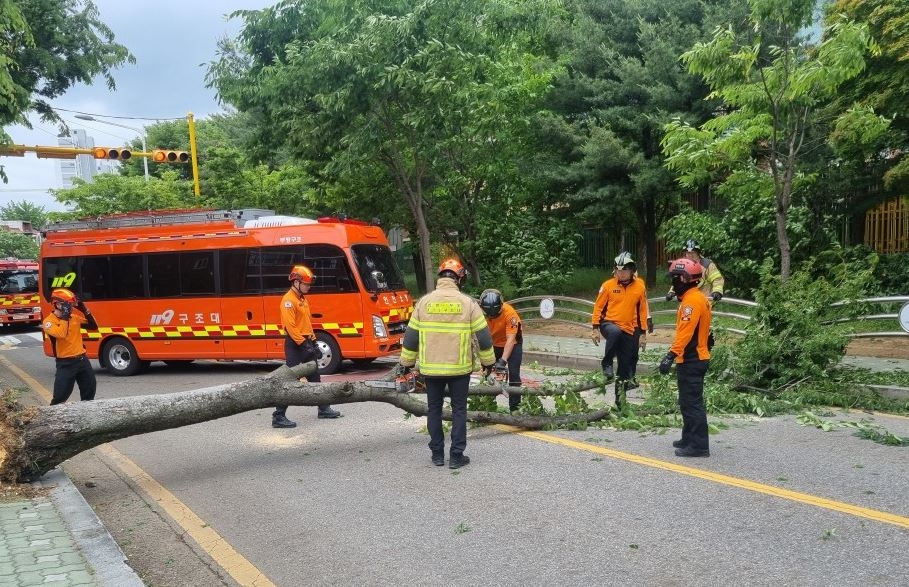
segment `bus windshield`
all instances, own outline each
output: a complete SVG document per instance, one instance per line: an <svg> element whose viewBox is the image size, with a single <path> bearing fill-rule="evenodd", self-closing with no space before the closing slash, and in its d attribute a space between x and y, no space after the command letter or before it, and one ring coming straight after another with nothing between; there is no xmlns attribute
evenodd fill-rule
<svg viewBox="0 0 909 587"><path fill-rule="evenodd" d="M15 271L0 271L0 293L8 294L11 293L38 293L38 274L37 270L17 270Z"/></svg>
<svg viewBox="0 0 909 587"><path fill-rule="evenodd" d="M390 250L386 246L361 244L351 246L354 261L362 281L368 291L374 292L406 289L404 279L393 258Z"/></svg>

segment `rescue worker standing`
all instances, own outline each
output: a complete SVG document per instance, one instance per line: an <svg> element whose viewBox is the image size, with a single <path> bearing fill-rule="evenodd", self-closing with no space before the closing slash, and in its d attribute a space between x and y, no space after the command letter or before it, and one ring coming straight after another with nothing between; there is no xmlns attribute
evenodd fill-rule
<svg viewBox="0 0 909 587"><path fill-rule="evenodd" d="M682 438L673 442L676 457L709 457L708 427L703 393L705 375L709 366L710 354L708 339L711 323L711 309L707 298L698 287L703 271L701 264L686 257L673 261L670 265L670 275L674 290L678 296L680 304L677 314L675 337L669 351L659 364L659 373L666 375L675 363L679 398L679 404L683 421Z"/></svg>
<svg viewBox="0 0 909 587"><path fill-rule="evenodd" d="M492 339L493 349L496 360L494 368L501 371L508 370L508 387L518 387L522 385L520 371L522 360L522 323L516 310L509 304L504 302L501 293L495 289L487 289L481 294L479 304L486 318ZM513 412L518 409L521 399L520 394L509 392L509 410Z"/></svg>
<svg viewBox="0 0 909 587"><path fill-rule="evenodd" d="M401 370L406 371L414 367L419 356L419 371L425 377L428 408L427 417L432 463L437 466L444 466L445 439L442 423L443 396L449 395L451 399L452 424L449 469L458 469L471 461L464 453L466 446L466 419L468 390L473 364L471 341L475 335L479 348L479 358L486 374L490 373L495 360L490 333L482 311L476 300L459 291L467 272L458 260L449 258L441 263L435 290L422 297L416 304L405 332L400 359Z"/></svg>
<svg viewBox="0 0 909 587"><path fill-rule="evenodd" d="M284 346L286 366L291 367L310 361L316 361L321 358L321 352L318 347L312 324L308 301L305 296L316 279L311 269L304 265L295 265L288 276L292 286L282 298L280 311L282 324L286 334ZM287 405L276 406L272 416L272 426L276 428L291 428L297 426L296 422L286 419ZM319 405L318 410L318 418L339 418L341 413L332 409L330 405ZM316 371L306 377L308 382L321 382L320 374Z"/></svg>
<svg viewBox="0 0 909 587"><path fill-rule="evenodd" d="M608 380L613 377L612 356L617 358L618 375L615 385L615 400L617 408L623 408L626 402L627 389L632 378L639 337L648 322L649 310L644 282L634 277L636 264L629 252L622 252L615 259L614 276L602 283L594 305L591 322L592 326L591 338L596 345L603 337L604 345L604 357L602 361L603 376Z"/></svg>
<svg viewBox="0 0 909 587"><path fill-rule="evenodd" d="M54 311L42 321L43 331L49 338L56 361L56 370L51 405L65 403L69 398L77 382L81 401L89 401L95 398L97 383L92 366L86 355L81 333L82 324L93 330L98 328L97 322L84 303L80 300L68 289L61 288L52 290L51 299Z"/></svg>
<svg viewBox="0 0 909 587"><path fill-rule="evenodd" d="M685 244L684 249L684 257L698 263L702 268L702 277L699 288L710 300L712 304L721 300L724 294L724 277L714 262L702 256L702 250L698 242L694 239L688 239ZM678 294L674 288L670 288L665 300L670 301Z"/></svg>

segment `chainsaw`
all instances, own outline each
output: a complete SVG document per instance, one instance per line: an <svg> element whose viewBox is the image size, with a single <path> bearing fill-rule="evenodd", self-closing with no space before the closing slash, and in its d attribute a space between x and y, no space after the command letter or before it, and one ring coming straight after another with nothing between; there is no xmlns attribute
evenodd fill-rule
<svg viewBox="0 0 909 587"><path fill-rule="evenodd" d="M420 372L412 369L402 370L397 368L390 373L395 376L393 380L376 380L363 382L367 387L388 389L398 393L425 393L425 380Z"/></svg>
<svg viewBox="0 0 909 587"><path fill-rule="evenodd" d="M509 395L507 390L510 382L508 367L506 363L503 367L498 367L494 366L490 373L485 377L484 382L487 385L495 387L500 387L505 395Z"/></svg>

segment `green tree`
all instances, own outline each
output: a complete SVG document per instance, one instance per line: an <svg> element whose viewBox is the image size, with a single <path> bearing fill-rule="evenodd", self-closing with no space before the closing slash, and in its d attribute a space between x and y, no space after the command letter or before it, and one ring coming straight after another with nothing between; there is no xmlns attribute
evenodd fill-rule
<svg viewBox="0 0 909 587"><path fill-rule="evenodd" d="M835 137L848 137L868 142L885 130L887 124L866 107L837 112L830 107L842 85L862 72L867 53L878 50L866 26L843 19L829 22L819 44L805 36L813 22L814 0L749 0L751 32L747 38L739 38L731 27L717 30L712 40L697 44L681 58L691 72L701 75L712 91L711 97L722 99L715 116L698 127L680 118L667 125L663 145L669 167L680 174L679 182L690 188L712 181L752 186L766 185L772 193L781 276L785 281L791 273L791 252L789 215L794 193L815 179L804 174L803 160L807 153ZM773 179L770 184L754 180L764 175Z"/></svg>
<svg viewBox="0 0 909 587"><path fill-rule="evenodd" d="M9 257L27 260L37 260L39 249L36 240L32 236L25 234L6 231L0 231L0 257L4 258Z"/></svg>
<svg viewBox="0 0 909 587"><path fill-rule="evenodd" d="M559 3L551 0L484 2L480 0L411 2L400 0L346 3L326 0L314 2L286 2L262 11L241 13L247 22L236 44L223 46L220 59L210 69L209 78L219 95L242 111L261 116L263 144L285 146L306 163L326 197L347 198L338 188L360 184L353 178L362 173L374 178L380 168L410 212L409 228L417 235L425 285L433 282L435 270L430 247L431 235L441 237L453 229L466 235L470 224L439 210L475 211L476 201L492 197L489 175L503 168L489 163L499 156L507 162L510 145L534 107L534 100L548 84L552 71L547 61L536 56L533 43L542 21L559 11ZM374 208L388 205L376 198Z"/></svg>
<svg viewBox="0 0 909 587"><path fill-rule="evenodd" d="M657 229L661 222L676 210L682 191L664 165L660 144L663 125L678 115L701 121L709 115L709 104L702 101L707 92L702 83L678 62L678 57L695 40L708 38L715 23L743 12L738 1L707 3L691 0L668 3L658 0L578 0L571 4L577 8L562 32L562 52L567 65L548 98L552 114L543 115L538 136L539 149L530 172L540 177L545 189L570 204L571 216L575 222L601 227L623 245L637 235L639 244L633 255L644 262L648 283L653 284L656 277Z"/></svg>
<svg viewBox="0 0 909 587"><path fill-rule="evenodd" d="M0 23L4 32L0 39L0 138L0 144L9 143L10 137L2 128L13 123L30 125L26 115L30 110L39 113L43 120L54 121L59 120L48 101L63 94L76 82L90 84L97 75L104 79L110 89L116 88L110 71L125 62L134 63L134 58L125 47L114 42L113 32L99 19L99 12L90 0L7 0L0 3ZM6 176L0 166L0 176L6 182Z"/></svg>
<svg viewBox="0 0 909 587"><path fill-rule="evenodd" d="M7 220L18 220L27 221L31 223L33 227L38 228L42 227L47 221L47 210L42 206L31 203L26 200L16 202L12 202L4 206L0 207L0 219Z"/></svg>
<svg viewBox="0 0 909 587"><path fill-rule="evenodd" d="M75 180L76 186L66 189L52 190L54 197L73 211L68 216L72 218L89 217L125 212L171 208L183 208L195 206L200 204L193 193L191 181L180 179L176 171L163 172L161 179L153 178L147 182L141 177L127 177L114 174L104 174L96 175L92 184Z"/></svg>

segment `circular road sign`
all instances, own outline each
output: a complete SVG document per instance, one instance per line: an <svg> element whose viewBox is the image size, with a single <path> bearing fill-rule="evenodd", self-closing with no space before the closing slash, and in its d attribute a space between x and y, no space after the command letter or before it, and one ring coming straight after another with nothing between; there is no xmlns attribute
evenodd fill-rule
<svg viewBox="0 0 909 587"><path fill-rule="evenodd" d="M539 310L541 317L545 319L551 319L554 315L554 303L552 299L548 298L541 299Z"/></svg>

